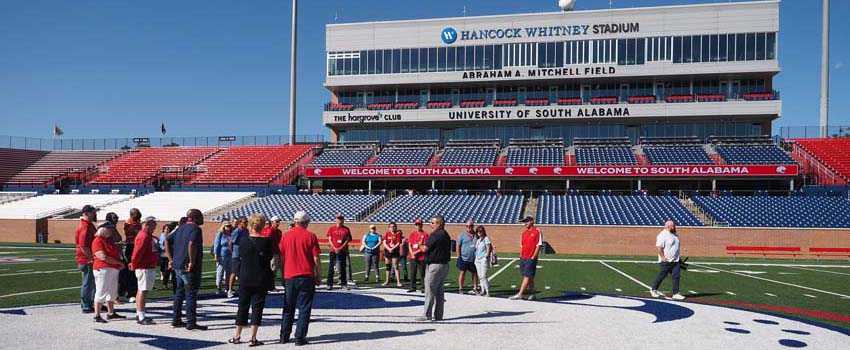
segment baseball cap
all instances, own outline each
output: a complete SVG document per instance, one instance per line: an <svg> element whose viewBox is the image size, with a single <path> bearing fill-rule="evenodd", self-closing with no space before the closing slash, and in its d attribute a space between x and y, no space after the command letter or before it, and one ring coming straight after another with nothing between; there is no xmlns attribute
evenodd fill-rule
<svg viewBox="0 0 850 350"><path fill-rule="evenodd" d="M338 214L334 217L337 219L343 219L345 218L343 214Z"/></svg>
<svg viewBox="0 0 850 350"><path fill-rule="evenodd" d="M295 213L293 219L294 222L306 222L311 221L311 217L310 216L307 212L302 210Z"/></svg>
<svg viewBox="0 0 850 350"><path fill-rule="evenodd" d="M270 221L282 221L280 217L276 215L275 215L270 218Z"/></svg>
<svg viewBox="0 0 850 350"><path fill-rule="evenodd" d="M423 224L423 220L421 218L418 218L417 220L416 218L415 225L421 225Z"/></svg>
<svg viewBox="0 0 850 350"><path fill-rule="evenodd" d="M158 220L153 216L148 216L144 218L143 222L155 222Z"/></svg>
<svg viewBox="0 0 850 350"><path fill-rule="evenodd" d="M534 221L534 218L531 216L527 216L521 220L519 221L522 222Z"/></svg>
<svg viewBox="0 0 850 350"><path fill-rule="evenodd" d="M96 210L96 208L90 205L86 205L81 209L82 213L95 212Z"/></svg>

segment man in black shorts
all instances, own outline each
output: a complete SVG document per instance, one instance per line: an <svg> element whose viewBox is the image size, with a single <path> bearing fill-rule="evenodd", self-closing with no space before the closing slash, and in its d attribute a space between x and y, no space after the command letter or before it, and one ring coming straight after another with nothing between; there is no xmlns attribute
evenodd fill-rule
<svg viewBox="0 0 850 350"><path fill-rule="evenodd" d="M470 272L472 276L472 288L469 293L472 294L477 294L478 279L477 276L477 270L474 264L475 258L475 223L470 219L466 224L467 228L465 231L459 234L456 240L456 247L457 261L456 266L459 270L458 283L458 293L463 295L463 288L466 272Z"/></svg>

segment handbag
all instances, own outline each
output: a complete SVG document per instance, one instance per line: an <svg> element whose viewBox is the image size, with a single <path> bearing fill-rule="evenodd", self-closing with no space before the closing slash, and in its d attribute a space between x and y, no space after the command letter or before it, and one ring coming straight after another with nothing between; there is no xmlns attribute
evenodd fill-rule
<svg viewBox="0 0 850 350"><path fill-rule="evenodd" d="M495 245L494 245L491 240L491 252L489 262L490 266L494 266L498 265L498 259L497 254L495 249Z"/></svg>

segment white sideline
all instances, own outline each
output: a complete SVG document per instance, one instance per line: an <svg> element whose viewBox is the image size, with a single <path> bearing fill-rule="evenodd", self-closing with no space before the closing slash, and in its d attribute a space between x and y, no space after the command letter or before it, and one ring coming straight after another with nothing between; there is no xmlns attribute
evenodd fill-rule
<svg viewBox="0 0 850 350"><path fill-rule="evenodd" d="M515 258L506 263L505 266L492 275L488 277L488 280L492 281L496 277L504 271L515 263L515 262L520 259Z"/></svg>
<svg viewBox="0 0 850 350"><path fill-rule="evenodd" d="M79 271L78 269L65 269L61 270L41 271L23 271L15 273L0 274L0 277L13 276L22 275L43 274L56 273L60 272L64 272Z"/></svg>
<svg viewBox="0 0 850 350"><path fill-rule="evenodd" d="M714 268L710 268L706 266L702 266L695 264L692 265L699 266L705 268L737 275L760 280L766 281L789 286L795 287L812 291L841 297L850 298L850 296L833 292L826 291L804 286L789 283L780 281L773 280L761 277L730 271Z"/></svg>
<svg viewBox="0 0 850 350"><path fill-rule="evenodd" d="M648 285L625 273L617 269L603 261L599 261L601 264L609 268L622 275L648 290L652 288Z"/></svg>
<svg viewBox="0 0 850 350"><path fill-rule="evenodd" d="M817 267L840 268L850 268L850 264L846 265L827 265L805 264L784 264L762 263L738 263L734 262L730 263L722 262L690 262L689 260L688 264L714 265L723 266L743 266L784 267ZM657 261L643 260L615 260L593 259L539 259L539 261L568 262L596 262L619 263L634 263L655 264L659 263Z"/></svg>
<svg viewBox="0 0 850 350"><path fill-rule="evenodd" d="M791 266L791 268L802 270L817 272L828 273L833 274L850 276L850 273L846 273L830 271L814 269L798 267Z"/></svg>
<svg viewBox="0 0 850 350"><path fill-rule="evenodd" d="M33 291L17 293L5 295L0 296L0 298L5 298L9 297L25 295L34 294L40 293L57 291L73 289L78 289L81 287L79 286L72 286L74 287L69 287L53 289L45 290Z"/></svg>

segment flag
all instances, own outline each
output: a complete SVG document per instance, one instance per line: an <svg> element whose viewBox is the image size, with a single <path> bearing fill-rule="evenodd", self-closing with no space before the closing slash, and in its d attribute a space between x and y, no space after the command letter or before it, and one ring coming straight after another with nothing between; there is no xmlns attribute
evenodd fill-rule
<svg viewBox="0 0 850 350"><path fill-rule="evenodd" d="M167 133L166 128L164 124L164 123L165 122L161 123L161 130L160 130L162 135L165 135Z"/></svg>
<svg viewBox="0 0 850 350"><path fill-rule="evenodd" d="M64 134L64 133L55 123L53 131L54 136L60 136Z"/></svg>

